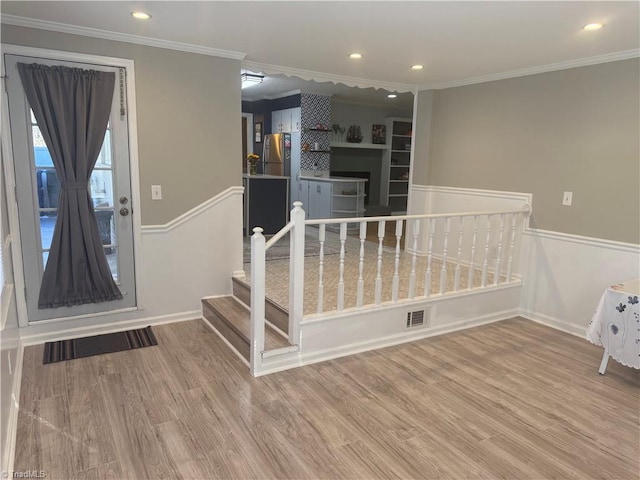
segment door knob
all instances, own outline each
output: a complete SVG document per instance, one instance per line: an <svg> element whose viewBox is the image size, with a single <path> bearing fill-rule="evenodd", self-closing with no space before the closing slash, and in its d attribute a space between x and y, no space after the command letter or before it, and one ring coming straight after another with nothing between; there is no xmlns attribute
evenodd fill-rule
<svg viewBox="0 0 640 480"><path fill-rule="evenodd" d="M120 197L119 200L120 204L124 205L128 203L128 198L124 196Z"/></svg>
<svg viewBox="0 0 640 480"><path fill-rule="evenodd" d="M125 207L122 207L119 211L120 215L123 216L127 216L129 213L129 209Z"/></svg>

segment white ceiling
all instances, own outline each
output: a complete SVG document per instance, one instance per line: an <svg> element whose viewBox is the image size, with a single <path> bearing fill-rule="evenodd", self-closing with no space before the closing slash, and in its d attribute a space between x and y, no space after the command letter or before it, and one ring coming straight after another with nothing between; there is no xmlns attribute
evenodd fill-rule
<svg viewBox="0 0 640 480"><path fill-rule="evenodd" d="M146 1L22 2L2 1L0 7L3 15L12 15L245 53L247 66L254 62L375 81L381 84L439 85L462 80L631 50L639 49L639 2L579 2L575 1L485 2L366 1L348 2L307 1L287 2L206 2ZM140 8L154 16L146 22L133 19L129 13ZM606 27L596 32L585 32L580 27L589 22L602 22ZM357 51L365 56L359 61L349 60L348 54ZM411 71L409 66L416 63L424 64L424 71Z"/></svg>

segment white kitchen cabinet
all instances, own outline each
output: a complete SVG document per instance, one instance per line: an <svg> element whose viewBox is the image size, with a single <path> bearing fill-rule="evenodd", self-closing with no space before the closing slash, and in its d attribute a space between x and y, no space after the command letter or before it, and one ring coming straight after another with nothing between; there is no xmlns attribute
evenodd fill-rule
<svg viewBox="0 0 640 480"><path fill-rule="evenodd" d="M306 217L309 218L309 181L300 179L299 183L298 196L297 200L303 203L302 207L306 213Z"/></svg>
<svg viewBox="0 0 640 480"><path fill-rule="evenodd" d="M287 109L272 111L272 133L287 133L300 132L301 129L300 125L301 121L301 107L296 107Z"/></svg>
<svg viewBox="0 0 640 480"><path fill-rule="evenodd" d="M291 132L294 133L300 133L301 131L301 107L291 108Z"/></svg>
<svg viewBox="0 0 640 480"><path fill-rule="evenodd" d="M282 110L272 111L272 125L271 129L272 133L282 133L283 131L283 112Z"/></svg>
<svg viewBox="0 0 640 480"><path fill-rule="evenodd" d="M299 199L302 203L308 219L350 218L364 216L365 210L364 204L366 179L328 178L312 178L300 179ZM348 224L349 233L358 232L358 224ZM339 229L338 225L328 225L328 229L334 231Z"/></svg>
<svg viewBox="0 0 640 480"><path fill-rule="evenodd" d="M308 218L317 219L331 218L331 183L319 181L308 181L309 187Z"/></svg>

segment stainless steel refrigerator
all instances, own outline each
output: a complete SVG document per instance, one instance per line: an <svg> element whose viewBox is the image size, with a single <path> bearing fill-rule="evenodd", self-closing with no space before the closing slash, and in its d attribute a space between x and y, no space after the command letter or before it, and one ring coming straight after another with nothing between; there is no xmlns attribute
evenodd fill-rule
<svg viewBox="0 0 640 480"><path fill-rule="evenodd" d="M262 173L270 175L285 176L289 177L291 174L291 154L292 150L291 145L291 133L277 133L275 134L269 134L264 136L263 144L262 167Z"/></svg>

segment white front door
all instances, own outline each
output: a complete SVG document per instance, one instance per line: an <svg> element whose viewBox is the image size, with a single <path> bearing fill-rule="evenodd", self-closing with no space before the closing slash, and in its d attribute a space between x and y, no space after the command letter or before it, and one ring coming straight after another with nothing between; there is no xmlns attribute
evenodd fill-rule
<svg viewBox="0 0 640 480"><path fill-rule="evenodd" d="M16 191L22 248L26 303L29 322L91 314L136 306L133 231L132 213L131 200L128 129L127 125L124 69L114 67L5 54L4 58L16 182ZM38 309L38 300L41 281L48 256L56 219L60 184L49 153L25 95L17 68L17 63L35 63L49 65L56 65L114 72L116 77L111 115L100 154L90 181L90 190L104 250L114 279L123 296L122 300L51 309Z"/></svg>

